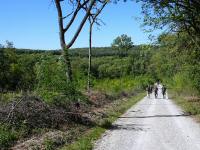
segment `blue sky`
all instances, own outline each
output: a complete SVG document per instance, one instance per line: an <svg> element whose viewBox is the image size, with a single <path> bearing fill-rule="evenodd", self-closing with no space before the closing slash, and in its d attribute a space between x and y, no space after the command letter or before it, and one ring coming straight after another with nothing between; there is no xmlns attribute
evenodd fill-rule
<svg viewBox="0 0 200 150"><path fill-rule="evenodd" d="M0 27L0 44L4 44L6 40L13 41L15 47L20 48L43 49L60 49L58 30L57 17L57 12L55 6L51 4L51 0L1 0L0 11L0 16L1 20ZM144 33L143 29L140 26L141 22L135 20L135 17L141 17L141 5L133 2L121 2L117 4L109 4L103 11L100 17L106 24L97 29L97 27L94 27L93 42L93 46L97 47L102 46L108 46L112 43L113 39L122 34L126 34L132 37L134 44L143 44L149 42L147 33ZM77 40L72 47L88 47L88 24L86 24ZM67 39L72 35L77 23L76 21L71 31L67 34L66 39ZM158 30L155 34L159 34Z"/></svg>

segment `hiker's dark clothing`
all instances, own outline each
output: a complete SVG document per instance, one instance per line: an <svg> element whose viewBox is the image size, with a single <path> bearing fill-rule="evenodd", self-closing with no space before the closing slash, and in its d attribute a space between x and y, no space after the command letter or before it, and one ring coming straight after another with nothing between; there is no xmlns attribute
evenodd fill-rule
<svg viewBox="0 0 200 150"><path fill-rule="evenodd" d="M147 95L150 99L150 96L152 92L152 86L150 85L149 84L146 90L147 90Z"/></svg>
<svg viewBox="0 0 200 150"><path fill-rule="evenodd" d="M162 92L163 98L165 97L166 93L166 87L163 86L162 88Z"/></svg>
<svg viewBox="0 0 200 150"><path fill-rule="evenodd" d="M154 89L155 94L155 98L157 98L158 94L158 87L155 87L155 91Z"/></svg>
<svg viewBox="0 0 200 150"><path fill-rule="evenodd" d="M147 89L149 95L150 94L152 93L152 87L150 86L149 85Z"/></svg>

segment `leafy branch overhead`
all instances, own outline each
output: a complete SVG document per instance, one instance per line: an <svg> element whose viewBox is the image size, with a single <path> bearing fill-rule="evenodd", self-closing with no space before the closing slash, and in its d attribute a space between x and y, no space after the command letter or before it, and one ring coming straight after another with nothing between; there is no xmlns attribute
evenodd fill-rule
<svg viewBox="0 0 200 150"><path fill-rule="evenodd" d="M164 27L168 28L170 32L185 32L189 34L197 44L198 43L200 42L199 36L200 37L200 8L200 1L196 0L164 0L166 1L160 0L137 0L138 2L142 2L142 12L145 16L144 17L144 25L150 26L154 29L163 29Z"/></svg>

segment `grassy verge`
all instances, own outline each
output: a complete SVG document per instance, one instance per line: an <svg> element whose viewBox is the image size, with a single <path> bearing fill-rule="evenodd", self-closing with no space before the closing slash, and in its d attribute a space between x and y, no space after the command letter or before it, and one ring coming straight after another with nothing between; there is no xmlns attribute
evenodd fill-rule
<svg viewBox="0 0 200 150"><path fill-rule="evenodd" d="M195 96L186 96L180 95L176 93L172 92L170 92L171 94L172 99L174 100L176 104L177 104L187 113L194 116L200 123L200 98Z"/></svg>
<svg viewBox="0 0 200 150"><path fill-rule="evenodd" d="M90 150L93 148L93 144L95 140L96 140L104 133L106 129L110 127L112 123L113 122L128 109L133 105L135 104L145 96L145 94L143 93L141 93L136 96L126 99L124 99L118 102L115 106L116 107L110 107L106 112L106 113L108 116L108 117L101 120L97 126L90 129L75 142L69 145L63 147L61 150Z"/></svg>
<svg viewBox="0 0 200 150"><path fill-rule="evenodd" d="M15 141L17 137L16 134L17 133L9 129L8 128L6 125L2 125L1 123L0 128L0 149L3 148L1 149L5 149L11 145L11 143Z"/></svg>
<svg viewBox="0 0 200 150"><path fill-rule="evenodd" d="M0 93L0 102L5 103L7 103L11 101L17 97L19 97L23 94L20 92L9 92L5 93Z"/></svg>

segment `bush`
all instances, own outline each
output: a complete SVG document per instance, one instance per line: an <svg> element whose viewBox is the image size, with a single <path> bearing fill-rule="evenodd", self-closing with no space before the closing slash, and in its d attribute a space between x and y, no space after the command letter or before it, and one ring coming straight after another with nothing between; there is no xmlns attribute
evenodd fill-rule
<svg viewBox="0 0 200 150"><path fill-rule="evenodd" d="M16 134L15 132L10 129L5 125L0 125L0 148L4 149L8 148L12 143L13 145L13 142L17 139Z"/></svg>
<svg viewBox="0 0 200 150"><path fill-rule="evenodd" d="M197 63L191 67L191 71L190 74L193 79L193 81L192 81L194 85L199 92L200 94L200 62Z"/></svg>
<svg viewBox="0 0 200 150"><path fill-rule="evenodd" d="M49 139L45 139L44 144L44 149L47 150L54 150L55 148L55 144L53 140Z"/></svg>
<svg viewBox="0 0 200 150"><path fill-rule="evenodd" d="M67 89L67 83L66 72L64 64L60 59L59 62L56 58L50 55L46 55L48 56L43 56L43 58L41 58L41 62L36 64L36 71L37 87L37 91L40 91L40 89L44 89L54 91L61 91L65 90L66 87Z"/></svg>
<svg viewBox="0 0 200 150"><path fill-rule="evenodd" d="M106 129L110 129L112 126L112 121L108 119L104 119L100 124L101 127Z"/></svg>
<svg viewBox="0 0 200 150"><path fill-rule="evenodd" d="M65 65L63 61L61 59L59 60L54 57L50 55L46 55L48 56L42 56L44 57L40 60L42 61L36 65L36 72L37 86L36 90L39 95L47 102L49 103L49 104L53 102L54 98L58 96L59 95L64 95L69 98L66 99L68 100L72 100L76 99L77 94L76 87L77 87L76 82L70 83L67 81Z"/></svg>
<svg viewBox="0 0 200 150"><path fill-rule="evenodd" d="M180 95L182 93L186 94L184 95L189 94L194 94L196 93L196 89L194 87L193 82L190 77L188 73L186 72L179 72L181 73L177 73L173 78L173 86L172 86L175 91Z"/></svg>

